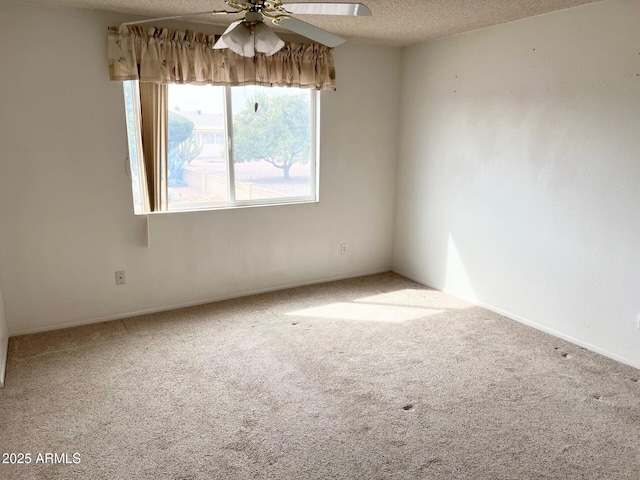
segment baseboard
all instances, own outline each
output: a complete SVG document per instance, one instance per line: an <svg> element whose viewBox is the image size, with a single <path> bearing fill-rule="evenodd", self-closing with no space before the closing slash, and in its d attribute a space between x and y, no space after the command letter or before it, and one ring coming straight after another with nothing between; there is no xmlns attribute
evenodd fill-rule
<svg viewBox="0 0 640 480"><path fill-rule="evenodd" d="M526 325L576 345L637 369L640 369L640 363L636 362L612 352L561 332L554 329L530 320L474 298L444 287L428 280L415 275L404 272L398 269L393 269L393 272L431 288L451 295L496 313L510 319Z"/></svg>
<svg viewBox="0 0 640 480"><path fill-rule="evenodd" d="M115 320L119 320L136 316L156 313L201 305L244 297L281 290L325 283L363 276L379 274L392 271L390 267L368 272L341 275L300 282L297 282L241 292L235 294L223 296L216 296L194 301L122 313L103 317L93 318L43 327L27 329L10 332L10 337L25 335L81 326Z"/></svg>
<svg viewBox="0 0 640 480"><path fill-rule="evenodd" d="M0 338L0 387L3 387L5 383L5 378L7 361L8 353L8 336L4 336Z"/></svg>

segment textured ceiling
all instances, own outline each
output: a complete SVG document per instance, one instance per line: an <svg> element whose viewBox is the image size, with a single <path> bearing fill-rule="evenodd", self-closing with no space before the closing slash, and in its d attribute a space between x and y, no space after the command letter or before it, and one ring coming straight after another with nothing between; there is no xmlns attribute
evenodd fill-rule
<svg viewBox="0 0 640 480"><path fill-rule="evenodd" d="M301 15L297 17L354 42L397 46L403 46L427 40L472 30L601 0L359 0L371 9L373 17L344 17L309 15ZM225 9L224 0L33 0L32 3L89 9L138 15L149 17L180 15L186 13ZM184 19L193 22L225 26L237 17L204 15ZM293 0L299 2L310 0Z"/></svg>

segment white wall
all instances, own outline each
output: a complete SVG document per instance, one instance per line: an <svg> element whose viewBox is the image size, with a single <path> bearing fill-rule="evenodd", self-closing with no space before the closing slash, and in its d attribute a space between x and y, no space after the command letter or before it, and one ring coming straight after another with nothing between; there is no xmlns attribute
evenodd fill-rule
<svg viewBox="0 0 640 480"><path fill-rule="evenodd" d="M41 7L9 1L0 5L0 89L3 95L0 113L0 264L7 322L11 335L49 329L186 304L197 303L264 290L388 270L391 266L395 166L401 51L346 44L335 51L338 91L322 93L320 184L320 203L207 212L154 215L150 220L151 248L146 247L146 219L133 216L129 179L124 168L127 147L121 83L109 82L106 60L106 26L126 20L121 16L77 10ZM127 286L115 286L114 271L126 270ZM341 257L339 246L348 241L350 254Z"/></svg>
<svg viewBox="0 0 640 480"><path fill-rule="evenodd" d="M401 151L398 169L394 268L398 272L438 288L448 290L627 363L640 367L640 332L636 326L640 308L640 34L640 1L617 0L596 3L415 46L404 52L402 78Z"/></svg>

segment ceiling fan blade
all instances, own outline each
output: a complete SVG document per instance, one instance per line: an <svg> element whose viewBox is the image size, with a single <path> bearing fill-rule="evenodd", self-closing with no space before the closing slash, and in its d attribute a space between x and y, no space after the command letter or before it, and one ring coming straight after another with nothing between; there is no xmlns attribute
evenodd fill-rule
<svg viewBox="0 0 640 480"><path fill-rule="evenodd" d="M286 29L329 47L335 47L345 42L346 40L327 31L293 17L284 17L279 20L279 25Z"/></svg>
<svg viewBox="0 0 640 480"><path fill-rule="evenodd" d="M296 14L311 14L334 15L365 16L371 16L372 14L369 8L363 4L359 3L328 3L322 2L312 3L297 3L287 3L283 4L284 8L291 13Z"/></svg>
<svg viewBox="0 0 640 480"><path fill-rule="evenodd" d="M134 21L128 22L121 24L123 26L136 25L166 20L178 19L193 16L208 14L216 15L227 14L237 14L242 12L242 10L234 11L230 11L226 10L216 11L209 10L207 11L190 13L172 16L151 18L143 20Z"/></svg>

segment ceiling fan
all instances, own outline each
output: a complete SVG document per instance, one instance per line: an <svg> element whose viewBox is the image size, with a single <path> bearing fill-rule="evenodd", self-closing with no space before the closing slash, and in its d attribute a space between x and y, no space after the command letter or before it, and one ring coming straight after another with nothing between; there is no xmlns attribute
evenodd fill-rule
<svg viewBox="0 0 640 480"><path fill-rule="evenodd" d="M308 2L298 2L284 3L280 0L224 0L230 10L217 10L150 19L141 21L124 23L123 25L134 25L156 21L174 19L205 14L221 15L236 14L245 14L244 18L231 23L213 47L215 49L228 48L240 55L248 57L254 56L256 51L270 55L278 51L284 46L284 42L269 29L264 22L264 18L270 19L274 24L318 43L331 47L335 47L345 42L343 38L294 17L300 14L362 16L373 15L368 7L360 3Z"/></svg>

